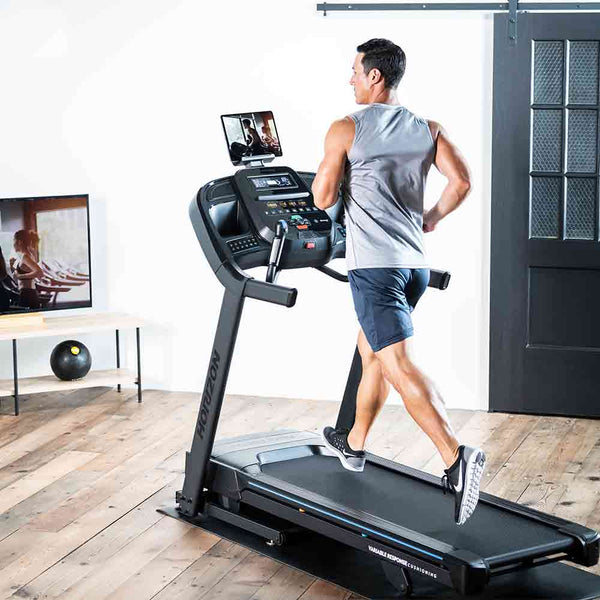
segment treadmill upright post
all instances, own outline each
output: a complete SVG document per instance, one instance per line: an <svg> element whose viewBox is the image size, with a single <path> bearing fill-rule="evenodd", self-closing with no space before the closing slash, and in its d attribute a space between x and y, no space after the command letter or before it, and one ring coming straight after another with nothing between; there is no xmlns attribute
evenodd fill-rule
<svg viewBox="0 0 600 600"><path fill-rule="evenodd" d="M336 424L336 429L344 428L350 430L354 425L356 409L356 400L358 388L362 375L362 363L358 347L357 345L353 358L345 389Z"/></svg>
<svg viewBox="0 0 600 600"><path fill-rule="evenodd" d="M218 323L208 368L191 449L186 455L185 476L182 492L177 492L178 511L191 518L204 511L204 491L207 486L207 473L232 358L244 303L243 290L236 293L226 288L223 299Z"/></svg>

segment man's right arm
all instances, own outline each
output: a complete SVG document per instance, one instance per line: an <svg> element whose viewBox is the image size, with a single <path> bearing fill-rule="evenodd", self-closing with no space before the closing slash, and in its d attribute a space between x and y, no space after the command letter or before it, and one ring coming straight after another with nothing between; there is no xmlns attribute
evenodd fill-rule
<svg viewBox="0 0 600 600"><path fill-rule="evenodd" d="M471 185L470 170L464 158L459 150L450 140L447 133L440 124L429 120L429 125L433 138L436 143L436 151L434 162L437 169L447 178L448 182L439 201L429 210L424 213L423 220L423 228L425 232L433 231L439 221L455 210L464 200L470 191Z"/></svg>

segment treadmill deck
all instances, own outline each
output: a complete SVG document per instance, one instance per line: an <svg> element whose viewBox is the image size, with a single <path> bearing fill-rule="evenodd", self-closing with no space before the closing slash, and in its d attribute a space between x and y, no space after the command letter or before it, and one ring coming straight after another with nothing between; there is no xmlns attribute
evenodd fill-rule
<svg viewBox="0 0 600 600"><path fill-rule="evenodd" d="M491 568L517 560L524 553L529 557L563 553L573 547L574 538L554 525L535 519L522 514L518 505L512 510L481 499L474 514L465 525L457 526L454 521L454 498L450 494L444 495L441 487L431 482L432 476L413 470L416 476L396 471L406 467L368 455L365 470L361 473L346 471L336 457L330 456L320 437L314 433L291 430L281 430L220 440L214 445L212 461L239 472L248 482L247 490L256 491L263 486L275 493L287 491L310 506L325 507L341 516L347 515L375 530L397 535L400 527L453 548L466 550L486 560Z"/></svg>
<svg viewBox="0 0 600 600"><path fill-rule="evenodd" d="M571 545L572 539L555 528L481 501L473 516L463 526L457 526L454 521L454 498L435 486L369 462L362 473L355 473L344 469L336 457L314 455L305 457L262 465L261 469L264 474L330 500L339 506L339 511L343 513L347 507L356 512L364 513L366 522L372 515L389 522L418 532L458 548L467 549L488 560L508 553L530 549L534 550L543 545L557 545L557 552Z"/></svg>

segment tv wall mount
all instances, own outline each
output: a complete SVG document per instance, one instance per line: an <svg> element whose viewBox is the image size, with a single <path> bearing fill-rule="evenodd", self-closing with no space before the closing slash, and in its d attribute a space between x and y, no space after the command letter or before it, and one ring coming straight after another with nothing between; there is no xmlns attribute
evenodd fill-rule
<svg viewBox="0 0 600 600"><path fill-rule="evenodd" d="M520 12L579 11L600 11L600 2L521 2L517 0L509 0L505 2L483 2L421 3L331 3L326 2L317 4L317 11L322 11L324 16L329 12L340 11L351 12L364 11L469 11L492 12L508 12L508 37L510 45L516 45L518 40L518 17Z"/></svg>

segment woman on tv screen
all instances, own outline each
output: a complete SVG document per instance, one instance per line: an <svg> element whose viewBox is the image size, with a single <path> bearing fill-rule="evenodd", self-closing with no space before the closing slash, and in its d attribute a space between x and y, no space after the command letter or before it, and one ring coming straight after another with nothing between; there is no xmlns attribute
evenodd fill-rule
<svg viewBox="0 0 600 600"><path fill-rule="evenodd" d="M66 196L48 196L29 198L0 198L0 246L3 258L0 262L0 293L0 322L3 315L52 310L91 307L91 280L88 199L88 195L70 195Z"/></svg>
<svg viewBox="0 0 600 600"><path fill-rule="evenodd" d="M33 309L37 309L41 308L38 292L35 285L35 279L42 277L43 271L37 262L39 237L35 231L22 229L16 232L14 236L14 248L20 258L14 263L14 276L17 281L19 290L19 304L24 308Z"/></svg>
<svg viewBox="0 0 600 600"><path fill-rule="evenodd" d="M0 311L7 311L10 305L10 297L8 292L5 286L5 282L9 277L5 260L1 248L0 249Z"/></svg>

